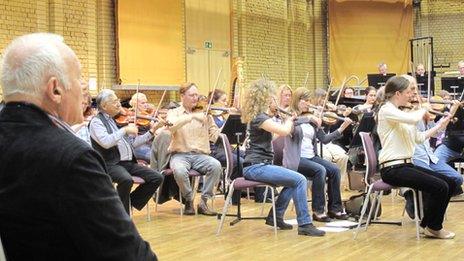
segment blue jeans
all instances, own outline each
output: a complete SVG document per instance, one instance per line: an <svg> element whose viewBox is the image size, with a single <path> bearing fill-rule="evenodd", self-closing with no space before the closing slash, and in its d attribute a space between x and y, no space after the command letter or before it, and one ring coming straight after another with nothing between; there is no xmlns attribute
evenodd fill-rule
<svg viewBox="0 0 464 261"><path fill-rule="evenodd" d="M335 164L323 159L318 156L316 156L310 159L306 158L300 158L300 163L297 171L312 180L312 210L318 214L325 213L325 192L324 190L327 178L328 209L328 210L335 213L343 211L340 188L340 171Z"/></svg>
<svg viewBox="0 0 464 261"><path fill-rule="evenodd" d="M307 186L307 181L305 177L297 172L278 166L262 163L260 164L255 164L244 168L244 177L249 180L254 180L284 187L280 193L276 202L276 218L283 218L286 209L287 209L290 199L293 199L296 211L298 225L300 226L312 223L307 204L307 196L306 192Z"/></svg>
<svg viewBox="0 0 464 261"><path fill-rule="evenodd" d="M434 153L439 159L439 160L445 162L443 163L448 163L449 161L454 160L460 158L462 158L462 155L460 153L450 149L445 144L441 144L434 152Z"/></svg>
<svg viewBox="0 0 464 261"><path fill-rule="evenodd" d="M433 171L437 176L439 175L443 175L452 178L452 179L456 184L456 191L461 191L461 189L460 188L463 182L463 176L450 166L444 161L440 159L439 160L436 164L432 162L428 165L424 162L419 160L413 159L414 166L415 165Z"/></svg>

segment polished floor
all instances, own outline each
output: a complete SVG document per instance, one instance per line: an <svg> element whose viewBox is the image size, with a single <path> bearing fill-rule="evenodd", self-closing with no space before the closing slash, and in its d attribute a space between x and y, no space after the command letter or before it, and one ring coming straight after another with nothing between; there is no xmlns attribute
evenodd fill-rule
<svg viewBox="0 0 464 261"><path fill-rule="evenodd" d="M220 237L215 235L216 229L219 222L215 217L200 216L179 216L179 202L171 201L159 206L158 211L154 213L154 204L151 200L150 207L152 212L151 221L147 222L145 210L134 213L134 221L139 231L145 240L149 242L160 260L323 260L464 260L464 202L450 203L444 227L456 233L455 240L440 240L421 237L420 241L416 240L414 223L408 218L404 217L404 226L384 225L373 224L367 231L361 231L357 239L353 241L353 230L336 233L327 233L325 237L317 238L297 235L296 228L289 231L279 231L275 237L272 227L265 225L263 220L245 220L234 226L228 224L234 217L228 217ZM383 209L382 220L400 220L404 203L403 199L398 196L384 196L382 203ZM243 215L258 215L260 211L260 205L243 198ZM216 210L222 209L223 200L219 197L215 202ZM287 219L295 218L295 213L290 207L286 214ZM321 226L325 224L315 222L315 226ZM235 212L236 208L232 207L229 213ZM270 209L271 204L267 204L266 212ZM350 194L344 193L345 199Z"/></svg>

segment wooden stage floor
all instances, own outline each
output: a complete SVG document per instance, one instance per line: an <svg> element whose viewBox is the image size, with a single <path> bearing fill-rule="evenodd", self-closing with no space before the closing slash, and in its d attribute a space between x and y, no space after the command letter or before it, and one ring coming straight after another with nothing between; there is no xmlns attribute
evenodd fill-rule
<svg viewBox="0 0 464 261"><path fill-rule="evenodd" d="M151 200L149 206L152 211L152 220L147 222L145 209L134 213L134 221L143 238L148 241L160 260L323 260L464 260L464 202L450 203L444 225L446 229L456 232L455 240L440 240L421 237L420 241L415 239L415 225L408 217L404 217L405 222L404 226L374 224L366 231L362 230L358 236L357 240L353 240L353 230L337 233L328 233L323 237L310 237L297 235L296 227L289 231L278 231L277 236L274 235L273 228L264 224L264 220L245 220L234 226L228 226L233 217L227 217L224 227L220 236L215 235L216 229L219 222L215 217L201 216L185 216L181 218L179 212L179 202L171 201L159 206L156 214L154 210L154 204ZM393 197L389 196L384 196L382 204L383 209L382 220L400 220L405 200L397 196ZM243 216L260 214L260 204L242 198ZM222 209L224 199L216 198L215 205L216 210ZM286 214L286 219L295 218L295 212L289 208ZM271 204L266 204L265 213L269 210ZM323 226L323 223L314 222L316 226ZM236 208L232 207L229 213L234 213ZM344 192L344 198L350 196Z"/></svg>

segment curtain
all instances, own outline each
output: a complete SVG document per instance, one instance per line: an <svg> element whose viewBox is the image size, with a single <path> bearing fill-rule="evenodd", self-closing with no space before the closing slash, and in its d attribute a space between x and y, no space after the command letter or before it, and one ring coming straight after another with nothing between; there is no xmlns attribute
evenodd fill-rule
<svg viewBox="0 0 464 261"><path fill-rule="evenodd" d="M410 50L409 41L413 36L413 27L412 6L403 0L386 0L366 1L356 0L352 1L344 0L329 0L329 50L330 74L334 81L334 85L340 85L344 78L354 74L362 80L370 73L378 73L377 65L383 62L387 64L389 73L404 74L409 70Z"/></svg>

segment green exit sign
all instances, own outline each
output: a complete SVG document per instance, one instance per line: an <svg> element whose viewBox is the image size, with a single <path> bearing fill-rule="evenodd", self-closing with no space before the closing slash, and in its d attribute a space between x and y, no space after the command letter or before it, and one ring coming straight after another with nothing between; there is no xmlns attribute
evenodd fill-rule
<svg viewBox="0 0 464 261"><path fill-rule="evenodd" d="M210 41L205 41L204 44L204 48L208 49L212 49L213 45L214 44Z"/></svg>

